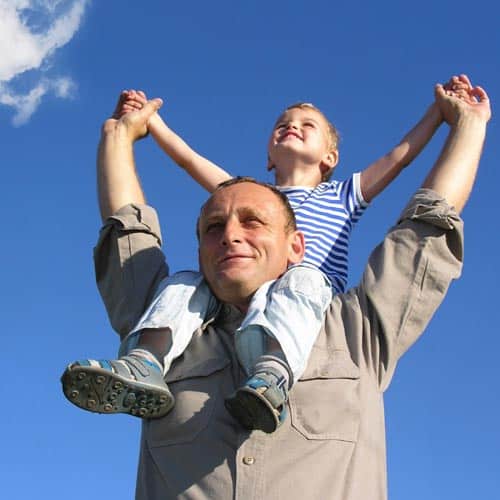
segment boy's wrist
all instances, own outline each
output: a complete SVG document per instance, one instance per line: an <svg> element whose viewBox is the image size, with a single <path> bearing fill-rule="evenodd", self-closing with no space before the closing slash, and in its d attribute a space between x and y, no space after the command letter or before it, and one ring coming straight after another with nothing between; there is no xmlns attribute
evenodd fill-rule
<svg viewBox="0 0 500 500"><path fill-rule="evenodd" d="M426 114L436 126L439 126L444 120L444 118L440 108L437 102L433 101L431 105L429 107Z"/></svg>

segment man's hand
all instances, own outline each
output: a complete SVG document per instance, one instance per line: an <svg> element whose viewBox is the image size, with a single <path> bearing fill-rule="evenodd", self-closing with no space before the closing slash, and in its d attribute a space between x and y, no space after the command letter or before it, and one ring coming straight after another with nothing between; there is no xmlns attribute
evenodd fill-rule
<svg viewBox="0 0 500 500"><path fill-rule="evenodd" d="M466 75L454 76L444 85L437 84L435 88L435 97L444 119L450 125L455 125L460 117L465 116L474 116L480 119L485 123L491 118L491 112L489 99L487 94L483 88L478 86L473 87L470 81Z"/></svg>
<svg viewBox="0 0 500 500"><path fill-rule="evenodd" d="M122 91L119 97L117 104L113 113L112 118L119 119L124 115L133 111L142 109L148 100L146 95L143 91L131 89Z"/></svg>
<svg viewBox="0 0 500 500"><path fill-rule="evenodd" d="M111 118L105 121L103 128L103 133L111 133L118 130L123 130L131 141L134 142L146 136L148 132L147 125L150 118L162 105L163 101L159 98L147 100L143 92L129 91L125 91L120 94L114 113Z"/></svg>

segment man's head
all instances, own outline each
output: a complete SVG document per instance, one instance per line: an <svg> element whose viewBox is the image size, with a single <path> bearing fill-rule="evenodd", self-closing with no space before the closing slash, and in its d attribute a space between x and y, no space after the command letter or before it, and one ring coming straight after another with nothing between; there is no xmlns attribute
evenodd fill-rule
<svg viewBox="0 0 500 500"><path fill-rule="evenodd" d="M220 185L202 208L198 222L199 252L200 268L213 292L221 301L232 304L245 311L255 291L266 281L277 279L290 265L302 261L305 249L304 236L296 228L294 215L285 196L270 185L259 183L249 178L236 178Z"/></svg>
<svg viewBox="0 0 500 500"><path fill-rule="evenodd" d="M278 173L289 165L295 165L298 161L316 170L319 182L329 179L338 161L338 149L339 135L335 127L317 107L309 103L297 103L290 106L283 112L275 123L268 145L268 169L276 168Z"/></svg>

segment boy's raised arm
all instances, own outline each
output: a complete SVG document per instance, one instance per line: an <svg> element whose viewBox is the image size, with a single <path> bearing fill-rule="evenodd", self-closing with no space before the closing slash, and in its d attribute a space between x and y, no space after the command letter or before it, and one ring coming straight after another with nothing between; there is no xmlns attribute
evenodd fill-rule
<svg viewBox="0 0 500 500"><path fill-rule="evenodd" d="M148 123L148 130L161 148L175 163L181 167L197 182L209 192L213 192L220 183L233 178L225 170L199 154L195 151L177 134L171 129L167 125L157 112L150 119ZM144 91L129 90L122 92L116 112L117 118L135 110L139 110L148 102Z"/></svg>
<svg viewBox="0 0 500 500"><path fill-rule="evenodd" d="M434 102L428 109L420 121L408 132L397 146L388 153L369 165L366 169L361 172L361 190L365 201L370 202L388 186L397 176L422 150L432 137L435 132L442 122L443 119L438 105Z"/></svg>
<svg viewBox="0 0 500 500"><path fill-rule="evenodd" d="M181 167L197 182L211 194L220 183L233 178L225 170L199 154L190 147L183 139L167 126L158 113L155 113L151 118L148 124L148 129L157 143L163 150L175 163Z"/></svg>

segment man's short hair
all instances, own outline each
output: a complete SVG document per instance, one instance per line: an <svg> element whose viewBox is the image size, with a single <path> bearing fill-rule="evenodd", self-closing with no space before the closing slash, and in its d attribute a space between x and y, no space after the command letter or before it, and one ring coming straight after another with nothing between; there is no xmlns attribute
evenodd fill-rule
<svg viewBox="0 0 500 500"><path fill-rule="evenodd" d="M296 218L288 199L284 193L271 184L259 181L251 177L245 176L237 176L219 184L205 203L202 205L196 226L196 232L198 240L200 236L199 231L199 221L205 207L210 201L216 193L223 189L227 188L233 185L243 183L251 183L259 185L273 192L278 199L284 211L286 220L285 227L287 234L293 231L297 230Z"/></svg>

